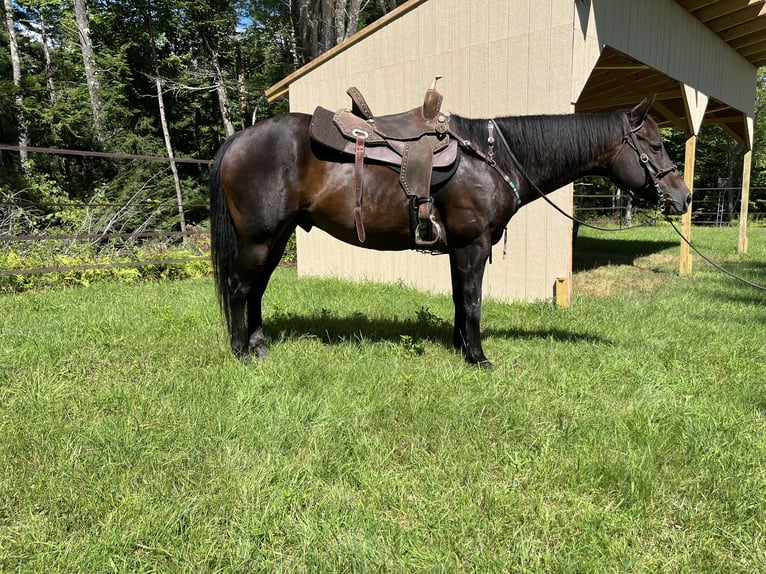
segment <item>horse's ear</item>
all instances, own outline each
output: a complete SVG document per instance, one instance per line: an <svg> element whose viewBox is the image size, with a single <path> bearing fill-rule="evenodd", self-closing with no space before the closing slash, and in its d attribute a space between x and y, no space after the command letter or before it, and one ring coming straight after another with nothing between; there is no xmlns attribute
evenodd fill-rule
<svg viewBox="0 0 766 574"><path fill-rule="evenodd" d="M631 110L630 115L630 119L632 127L636 127L643 123L647 116L651 107L656 99L656 94L646 98Z"/></svg>

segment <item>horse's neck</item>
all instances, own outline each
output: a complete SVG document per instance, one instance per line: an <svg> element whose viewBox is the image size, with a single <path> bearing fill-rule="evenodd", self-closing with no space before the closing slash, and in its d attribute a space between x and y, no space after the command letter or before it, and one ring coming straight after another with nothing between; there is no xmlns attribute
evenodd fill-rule
<svg viewBox="0 0 766 574"><path fill-rule="evenodd" d="M621 140L622 129L619 117L614 114L572 114L572 115L511 118L506 125L511 130L516 130L511 146L532 183L544 193L548 193L564 186L581 177L588 175L606 175L614 151Z"/></svg>

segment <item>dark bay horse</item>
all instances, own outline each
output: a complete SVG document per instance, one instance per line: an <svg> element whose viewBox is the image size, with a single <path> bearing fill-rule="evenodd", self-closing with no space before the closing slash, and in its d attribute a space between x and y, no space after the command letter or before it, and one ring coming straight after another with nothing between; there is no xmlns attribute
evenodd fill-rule
<svg viewBox="0 0 766 574"><path fill-rule="evenodd" d="M658 205L666 216L685 213L692 196L664 148L655 121L647 114L653 100L645 100L630 111L612 113L507 117L489 121L450 116L450 127L464 139L459 167L452 178L432 190L435 217L444 234L435 248L449 255L455 312L453 342L469 362L491 367L482 348L480 330L483 275L492 245L499 241L511 217L522 206L585 175L607 175L616 185ZM309 138L310 114L290 113L267 119L230 137L217 153L210 179L212 258L217 292L235 355L265 357L267 348L262 322L262 296L296 226L309 230L315 226L344 242L376 250L405 250L411 248L410 223L407 198L401 188L398 174L386 166L371 164L364 168L364 217L367 237L361 244L355 228L354 161L341 161ZM495 140L491 162L485 154L491 134Z"/></svg>

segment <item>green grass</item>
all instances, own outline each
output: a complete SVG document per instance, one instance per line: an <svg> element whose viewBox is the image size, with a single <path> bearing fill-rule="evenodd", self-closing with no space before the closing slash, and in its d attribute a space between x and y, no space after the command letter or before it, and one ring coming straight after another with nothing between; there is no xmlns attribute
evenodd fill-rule
<svg viewBox="0 0 766 574"><path fill-rule="evenodd" d="M423 295L404 287L297 279L294 270L278 269L266 297L266 329L273 342L268 360L244 365L230 356L209 279L142 285L105 285L0 296L0 572L761 572L766 570L766 313L763 294L714 272L697 258L692 278L677 278L673 231L661 226L617 237L580 230L574 304L569 310L546 304L484 304L485 350L498 366L490 373L471 367L451 350L451 298ZM752 229L748 257L735 254L736 230L694 230L695 240L717 260L759 282L766 283L766 229Z"/></svg>

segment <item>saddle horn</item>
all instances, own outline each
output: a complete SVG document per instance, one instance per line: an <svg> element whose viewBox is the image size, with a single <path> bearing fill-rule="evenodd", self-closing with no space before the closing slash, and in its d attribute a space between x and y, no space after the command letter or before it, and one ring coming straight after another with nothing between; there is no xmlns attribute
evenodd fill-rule
<svg viewBox="0 0 766 574"><path fill-rule="evenodd" d="M437 81L443 77L440 75L436 75L433 80L430 88L426 92L422 109L422 113L425 120L432 121L436 118L440 111L441 105L444 97L436 90Z"/></svg>

